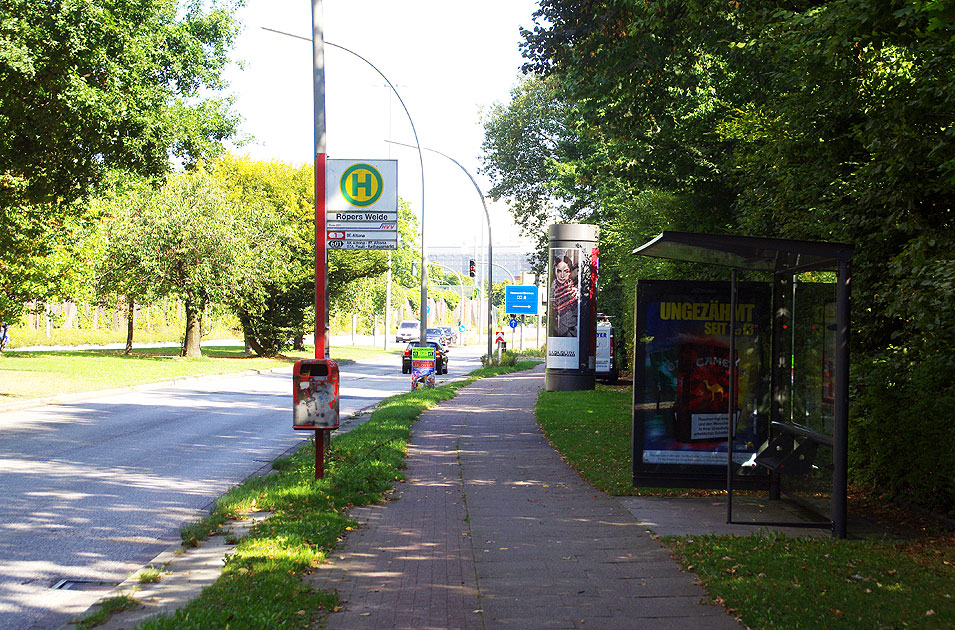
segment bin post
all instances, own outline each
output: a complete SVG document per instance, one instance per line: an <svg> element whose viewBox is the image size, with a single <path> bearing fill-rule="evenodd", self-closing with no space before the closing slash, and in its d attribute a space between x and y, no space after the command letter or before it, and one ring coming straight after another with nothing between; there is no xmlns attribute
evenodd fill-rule
<svg viewBox="0 0 955 630"><path fill-rule="evenodd" d="M325 431L321 429L315 429L315 479L323 479L324 475L324 437Z"/></svg>

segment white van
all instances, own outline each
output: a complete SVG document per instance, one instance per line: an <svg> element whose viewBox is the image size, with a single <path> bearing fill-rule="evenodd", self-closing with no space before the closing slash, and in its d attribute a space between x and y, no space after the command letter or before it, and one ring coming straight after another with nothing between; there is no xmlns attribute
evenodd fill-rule
<svg viewBox="0 0 955 630"><path fill-rule="evenodd" d="M614 329L607 317L596 322L596 349L595 356L596 378L603 381L616 382L619 374L614 348Z"/></svg>
<svg viewBox="0 0 955 630"><path fill-rule="evenodd" d="M403 320L398 327L396 337L396 342L403 342L420 341L420 322L416 320Z"/></svg>

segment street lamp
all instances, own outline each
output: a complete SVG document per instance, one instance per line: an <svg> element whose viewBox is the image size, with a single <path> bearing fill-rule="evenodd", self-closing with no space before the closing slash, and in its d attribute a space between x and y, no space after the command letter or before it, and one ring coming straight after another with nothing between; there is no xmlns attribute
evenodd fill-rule
<svg viewBox="0 0 955 630"><path fill-rule="evenodd" d="M512 283L516 285L516 278L512 272L504 266L496 263L493 263L494 266L499 268L506 272L510 277Z"/></svg>
<svg viewBox="0 0 955 630"><path fill-rule="evenodd" d="M420 330L427 330L427 282L426 269L427 265L424 228L425 224L424 204L425 192L423 158L422 151L414 123L409 111L399 93L387 77L371 62L359 54L343 46L322 39L321 22L321 0L313 0L313 37L309 38L261 26L265 30L287 36L312 42L315 50L315 117L316 155L321 157L316 159L316 195L319 195L318 184L320 179L324 196L325 124L324 101L324 63L321 45L327 45L349 53L366 63L380 75L398 99L408 118L417 145L403 145L418 149L421 178L421 206L420 249L421 255L420 294ZM316 216L316 241L319 237L319 218ZM322 274L326 273L324 260L320 263ZM324 232L324 213L321 218L321 225ZM319 174L319 161L321 161L321 174ZM318 354L318 347L316 342L316 357ZM319 263L316 261L317 276ZM324 239L321 248L324 253ZM323 304L322 313L326 313ZM318 332L316 323L316 337Z"/></svg>
<svg viewBox="0 0 955 630"><path fill-rule="evenodd" d="M467 175L479 195L485 215L487 223L488 235L488 288L486 293L487 297L487 339L488 351L487 355L489 360L492 355L492 341L493 337L492 328L492 318L491 287L493 287L492 276L492 268L493 264L491 234L491 223L484 195L472 175L455 159L439 151L425 147L423 149L442 156L453 162L456 165ZM410 148L414 148L416 146L389 140L385 141L389 143ZM419 142L417 146L420 155L422 148Z"/></svg>

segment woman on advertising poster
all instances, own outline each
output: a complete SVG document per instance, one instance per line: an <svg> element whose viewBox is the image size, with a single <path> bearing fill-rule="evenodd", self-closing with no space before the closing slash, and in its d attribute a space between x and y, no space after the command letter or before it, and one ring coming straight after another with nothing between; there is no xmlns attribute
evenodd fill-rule
<svg viewBox="0 0 955 630"><path fill-rule="evenodd" d="M574 249L555 249L553 262L554 276L552 280L551 301L551 337L577 337L578 333L577 329L579 313L579 275L578 252Z"/></svg>

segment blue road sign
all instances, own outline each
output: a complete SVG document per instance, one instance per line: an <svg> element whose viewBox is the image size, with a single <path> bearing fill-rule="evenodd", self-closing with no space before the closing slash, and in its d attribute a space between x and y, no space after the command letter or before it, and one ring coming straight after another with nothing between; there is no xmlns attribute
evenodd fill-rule
<svg viewBox="0 0 955 630"><path fill-rule="evenodd" d="M511 328L515 330L518 325L518 321L516 319L512 318L508 323Z"/></svg>
<svg viewBox="0 0 955 630"><path fill-rule="evenodd" d="M513 314L538 315L539 296L538 287L525 285L505 285L505 314Z"/></svg>

